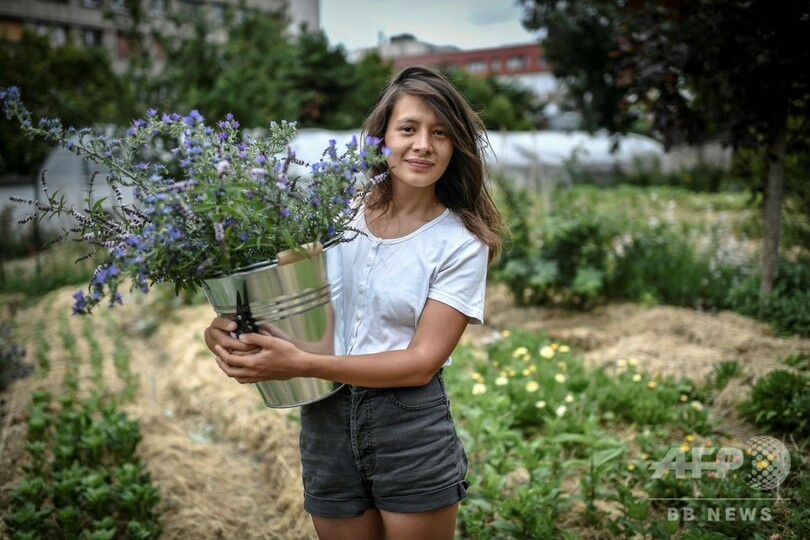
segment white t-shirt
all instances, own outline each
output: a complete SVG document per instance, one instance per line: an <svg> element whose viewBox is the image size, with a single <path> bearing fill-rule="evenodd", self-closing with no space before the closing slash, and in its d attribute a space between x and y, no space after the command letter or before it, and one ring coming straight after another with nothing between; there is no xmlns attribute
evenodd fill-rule
<svg viewBox="0 0 810 540"><path fill-rule="evenodd" d="M393 239L377 238L369 232L362 207L352 225L365 233L339 245L343 287L336 311L336 354L362 354L405 349L411 341L423 309L428 298L447 304L470 318L470 324L480 324L483 320L488 254L487 246L467 230L460 218L449 209L407 236Z"/></svg>

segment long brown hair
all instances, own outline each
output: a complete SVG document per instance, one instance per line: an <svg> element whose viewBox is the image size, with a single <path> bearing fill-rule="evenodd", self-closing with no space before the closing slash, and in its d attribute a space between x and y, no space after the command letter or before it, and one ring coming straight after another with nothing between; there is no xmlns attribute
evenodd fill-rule
<svg viewBox="0 0 810 540"><path fill-rule="evenodd" d="M484 151L489 145L483 122L456 88L440 73L428 67L416 66L406 68L396 74L381 92L371 112L363 124L363 134L383 139L395 104L403 94L420 96L447 127L454 149L451 160L445 172L436 185L436 195L439 201L458 215L468 230L489 247L491 262L500 254L506 233L506 227L492 199L485 177L485 163ZM387 209L392 199L392 190L390 180L385 180L375 185L366 200L366 205L373 209ZM371 172L374 177L385 173L388 166L382 165Z"/></svg>

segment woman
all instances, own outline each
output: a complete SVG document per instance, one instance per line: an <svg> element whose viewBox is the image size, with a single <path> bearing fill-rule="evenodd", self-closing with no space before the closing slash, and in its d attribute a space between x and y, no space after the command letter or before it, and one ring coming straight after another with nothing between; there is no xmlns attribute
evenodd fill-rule
<svg viewBox="0 0 810 540"><path fill-rule="evenodd" d="M301 410L301 448L305 504L320 539L452 539L459 501L465 497L467 460L453 424L441 372L467 325L482 322L487 264L500 252L503 223L486 187L483 153L486 137L482 122L459 93L441 74L424 67L409 67L394 77L381 93L363 128L365 134L381 138L391 152L384 170L371 171L377 182L364 200L353 226L364 233L340 246L344 282L337 330L340 355L323 355L301 350L287 340L259 333L244 334L237 340L228 334L237 327L231 320L216 318L206 332L206 340L224 373L242 383L297 377L313 377L345 383L342 390Z"/></svg>

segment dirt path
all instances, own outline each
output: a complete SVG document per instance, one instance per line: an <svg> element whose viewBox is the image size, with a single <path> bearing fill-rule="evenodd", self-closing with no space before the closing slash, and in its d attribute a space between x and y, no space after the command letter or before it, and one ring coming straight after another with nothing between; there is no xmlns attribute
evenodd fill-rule
<svg viewBox="0 0 810 540"><path fill-rule="evenodd" d="M214 315L209 306L181 308L162 318L158 330L147 338L139 337L139 327L148 326L144 308L132 301L114 313L120 329L126 334L131 354L131 367L140 374L140 389L136 402L126 407L129 414L140 420L143 438L139 451L161 492L164 538L314 539L311 523L301 508L300 465L298 461L296 411L266 409L253 386L242 386L225 378L217 369L202 340L202 330ZM742 440L751 435L751 428L737 418L733 405L757 376L780 365L777 359L793 352L810 352L810 339L776 337L767 326L732 313L711 314L664 306L645 308L632 304L611 304L585 314L551 309L514 308L506 290L496 285L489 290L485 326L470 328L464 338L476 340L503 329L521 327L547 333L585 355L586 360L596 364L637 357L643 369L702 380L716 362L736 359L744 369L744 377L734 380L715 401L724 432ZM1 396L4 401L0 414L0 508L6 509L9 491L21 479L20 465L24 462L25 412L31 388L46 387L59 390L63 369L55 328L49 325L54 362L48 378L30 377L15 384ZM57 312L69 309L73 288L50 294L46 301L19 314L20 327L31 329L34 320L53 321ZM106 352L112 348L103 318L96 316L97 335ZM110 365L104 370L111 389L119 384ZM71 317L70 325L81 342L81 318Z"/></svg>

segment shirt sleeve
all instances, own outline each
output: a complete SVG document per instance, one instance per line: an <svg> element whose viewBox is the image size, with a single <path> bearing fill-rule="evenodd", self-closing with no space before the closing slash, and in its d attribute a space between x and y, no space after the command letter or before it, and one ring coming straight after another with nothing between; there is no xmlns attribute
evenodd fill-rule
<svg viewBox="0 0 810 540"><path fill-rule="evenodd" d="M447 304L470 318L470 324L479 324L483 323L488 257L488 247L475 237L471 237L445 259L432 282L428 294L428 298Z"/></svg>

